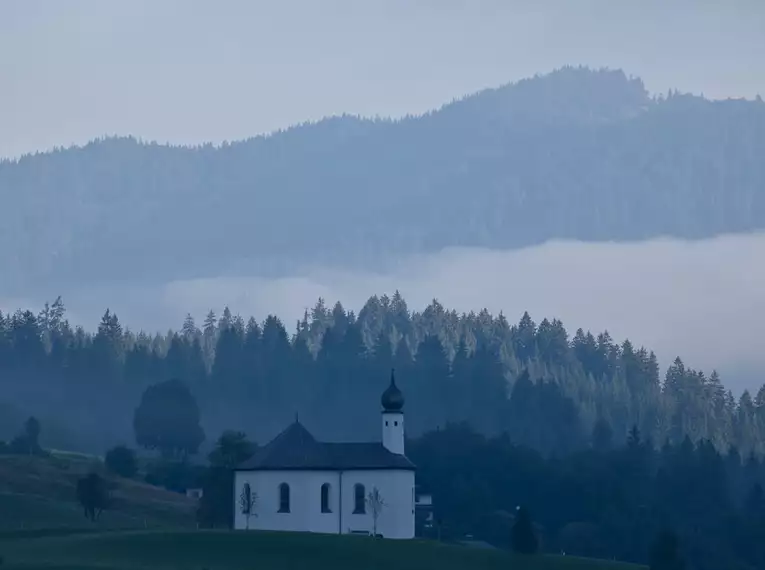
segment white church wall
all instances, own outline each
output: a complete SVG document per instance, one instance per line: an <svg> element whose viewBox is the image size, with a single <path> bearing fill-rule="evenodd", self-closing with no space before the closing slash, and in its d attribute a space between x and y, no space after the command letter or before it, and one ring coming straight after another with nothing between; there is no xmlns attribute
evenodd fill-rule
<svg viewBox="0 0 765 570"><path fill-rule="evenodd" d="M414 472L405 470L380 470L358 471L351 470L343 472L321 471L238 471L235 477L235 508L234 529L247 529L247 521L239 506L239 498L245 483L249 483L251 490L257 494L257 503L249 522L249 529L327 533L374 532L373 510L366 504L364 513L354 513L355 501L355 484L364 485L365 499L376 486L384 503L377 520L377 532L386 538L409 539L414 537ZM283 482L290 486L290 513L279 513L279 487ZM321 513L321 486L326 483L330 485L329 502L332 513ZM339 510L342 502L342 516Z"/></svg>
<svg viewBox="0 0 765 570"><path fill-rule="evenodd" d="M373 532L374 523L372 509L367 505L364 514L354 513L354 488L356 484L363 484L367 496L376 486L385 504L379 515L377 525L377 533L392 539L409 539L414 537L414 472L405 470L371 470L369 471L348 471L343 474L343 532L360 531Z"/></svg>
<svg viewBox="0 0 765 570"><path fill-rule="evenodd" d="M338 473L329 471L238 471L235 478L236 506L234 529L247 529L246 516L242 514L238 503L244 484L248 483L257 496L256 515L250 517L249 528L255 530L300 531L327 533L339 533L339 506ZM279 512L280 500L280 486L283 482L290 486L290 512ZM330 484L329 502L331 513L321 513L321 486L326 483Z"/></svg>

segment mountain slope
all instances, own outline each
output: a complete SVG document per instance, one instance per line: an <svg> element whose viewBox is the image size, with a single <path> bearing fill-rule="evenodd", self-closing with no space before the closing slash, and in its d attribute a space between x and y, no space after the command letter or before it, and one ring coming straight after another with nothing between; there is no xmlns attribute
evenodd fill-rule
<svg viewBox="0 0 765 570"><path fill-rule="evenodd" d="M556 238L591 240L633 240L665 235L693 238L765 228L765 105L760 101L710 101L686 94L650 99L641 82L616 71L565 68L552 73L467 97L426 115L397 121L336 117L221 147L184 148L142 143L130 138L116 138L0 164L0 262L5 270L4 288L19 289L43 280L168 279L236 272L261 272L287 264L333 262L349 265L373 264L388 255L430 251L449 246L521 247Z"/></svg>

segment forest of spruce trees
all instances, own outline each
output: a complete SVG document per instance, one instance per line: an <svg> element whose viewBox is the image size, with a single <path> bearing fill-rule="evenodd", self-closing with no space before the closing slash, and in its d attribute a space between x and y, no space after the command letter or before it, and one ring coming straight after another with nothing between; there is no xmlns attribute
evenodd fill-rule
<svg viewBox="0 0 765 570"><path fill-rule="evenodd" d="M224 309L219 317L211 310L199 326L189 314L179 331L153 335L124 329L116 315L107 310L94 334L69 324L60 298L36 314L26 309L0 316L0 382L4 387L0 405L22 417L32 413L60 429L53 430L58 444L101 451L118 441L131 441L131 416L145 387L171 377L186 381L198 401L209 440L225 428L241 429L261 443L273 436L297 414L318 436L329 439L367 439L378 435L379 396L393 366L405 395L410 438L451 422L466 422L485 436L507 432L513 440L547 454L561 454L590 446L595 425L607 425L619 445L634 425L657 448L666 442L707 440L722 452L734 445L743 456L765 452L765 388L754 397L746 391L737 401L715 372L709 374L687 367L678 357L662 376L654 353L625 341L618 343L605 332L595 334L579 329L571 336L559 320L535 322L527 313L514 325L501 314L477 313L459 314L434 301L421 312L411 311L400 293L371 297L357 315L337 303L330 307L321 298L290 332L276 316L247 320Z"/></svg>

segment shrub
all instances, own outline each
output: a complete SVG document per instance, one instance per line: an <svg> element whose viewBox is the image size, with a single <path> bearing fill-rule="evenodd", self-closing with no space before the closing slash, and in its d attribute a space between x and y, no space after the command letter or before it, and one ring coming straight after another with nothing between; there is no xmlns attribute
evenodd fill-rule
<svg viewBox="0 0 765 570"><path fill-rule="evenodd" d="M183 461L159 460L148 465L146 470L145 481L152 485L164 487L166 489L174 492L185 493L187 489L199 486L204 469L202 466L195 466Z"/></svg>
<svg viewBox="0 0 765 570"><path fill-rule="evenodd" d="M138 468L135 452L129 448L123 445L119 445L108 451L105 457L105 463L108 470L113 473L122 477L131 478L136 475Z"/></svg>

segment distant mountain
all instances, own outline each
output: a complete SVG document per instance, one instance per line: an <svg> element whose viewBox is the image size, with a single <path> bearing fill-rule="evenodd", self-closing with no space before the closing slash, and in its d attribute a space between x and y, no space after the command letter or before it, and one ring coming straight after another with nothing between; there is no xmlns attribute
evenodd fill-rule
<svg viewBox="0 0 765 570"><path fill-rule="evenodd" d="M0 288L16 289L52 280L74 282L131 278L168 279L270 270L288 264L335 262L355 267L402 253L425 252L451 246L521 247L556 238L588 240L633 240L665 235L696 238L765 228L765 104L760 100L711 101L692 95L649 96L640 80L626 77L622 71L567 68L467 97L424 115L395 121L337 117L232 144L186 148L139 142L132 138L109 138L86 145L0 163Z"/></svg>

